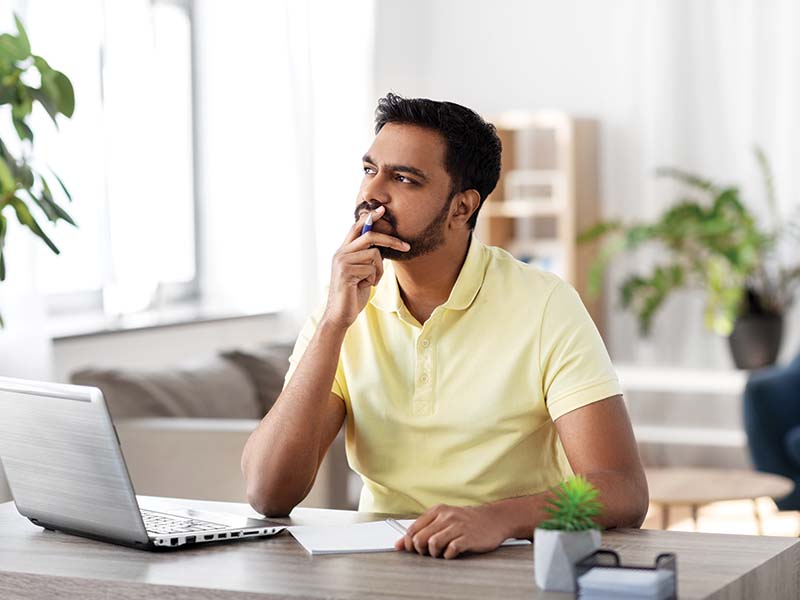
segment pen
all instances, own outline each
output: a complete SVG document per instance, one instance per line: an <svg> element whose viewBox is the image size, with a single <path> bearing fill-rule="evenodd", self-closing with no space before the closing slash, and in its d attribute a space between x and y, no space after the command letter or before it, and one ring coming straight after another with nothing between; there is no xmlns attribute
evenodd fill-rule
<svg viewBox="0 0 800 600"><path fill-rule="evenodd" d="M371 212L370 212L365 223L362 228L360 236L361 235L363 235L368 232L372 230L373 222L373 217Z"/></svg>
<svg viewBox="0 0 800 600"><path fill-rule="evenodd" d="M405 527L393 518L387 518L386 521L391 527L400 533L405 536L408 532L406 527Z"/></svg>

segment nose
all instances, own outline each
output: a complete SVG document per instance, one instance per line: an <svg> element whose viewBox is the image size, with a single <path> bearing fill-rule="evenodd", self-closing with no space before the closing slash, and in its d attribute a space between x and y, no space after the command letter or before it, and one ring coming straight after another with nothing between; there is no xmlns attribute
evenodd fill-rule
<svg viewBox="0 0 800 600"><path fill-rule="evenodd" d="M384 205L390 203L391 199L388 190L388 185L380 171L371 177L365 177L361 187L360 201L368 204L371 209L375 209L379 205Z"/></svg>

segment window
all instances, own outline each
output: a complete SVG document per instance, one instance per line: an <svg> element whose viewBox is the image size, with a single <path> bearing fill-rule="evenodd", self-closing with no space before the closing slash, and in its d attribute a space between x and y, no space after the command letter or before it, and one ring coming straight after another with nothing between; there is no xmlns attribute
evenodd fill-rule
<svg viewBox="0 0 800 600"><path fill-rule="evenodd" d="M36 272L37 288L49 298L52 311L62 312L84 308L104 309L109 314L126 313L197 294L196 209L194 188L192 46L192 15L189 0L83 0L77 3L54 0L30 0L21 12L35 53L40 54L69 76L76 90L75 115L56 131L43 110L34 114L35 154L41 162L51 166L64 180L75 200L69 209L79 226L77 230L62 222L49 230L63 254L55 256L43 247L38 250Z"/></svg>

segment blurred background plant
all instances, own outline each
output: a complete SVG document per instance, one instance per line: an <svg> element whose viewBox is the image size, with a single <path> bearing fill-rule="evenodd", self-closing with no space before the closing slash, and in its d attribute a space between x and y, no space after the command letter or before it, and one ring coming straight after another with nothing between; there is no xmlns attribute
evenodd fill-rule
<svg viewBox="0 0 800 600"><path fill-rule="evenodd" d="M39 167L35 161L33 150L34 134L28 121L36 103L41 105L58 129L58 116L71 117L74 111L74 92L72 84L65 74L52 68L43 57L32 54L29 40L22 22L15 16L17 34L5 33L0 36L0 106L10 114L12 129L1 129L4 139L0 136L0 281L5 280L5 241L8 228L8 208L12 211L19 223L41 239L57 255L59 250L41 227L35 214L37 210L52 223L62 220L74 226L75 222L56 200L53 190L71 202L72 198L62 180L51 169ZM6 137L6 131L17 133ZM4 324L0 315L0 328Z"/></svg>
<svg viewBox="0 0 800 600"><path fill-rule="evenodd" d="M762 150L756 146L754 152L763 180L771 221L768 227L761 227L754 215L742 201L738 187L721 185L700 176L675 168L657 169L657 175L676 180L692 191L700 193L701 197L684 197L654 223L626 225L619 221L602 222L581 234L577 241L582 242L603 238L605 242L589 273L590 293L597 294L601 290L604 271L611 260L621 252L633 252L649 242L667 249L668 260L656 265L648 274L633 274L625 278L620 288L621 304L636 313L641 334L648 335L655 314L671 292L688 286L705 289L706 301L704 321L707 328L721 335L731 335L739 318L752 314L782 317L792 302L800 279L800 263L785 265L784 256L797 260L796 246L800 239L800 211L796 211L790 219L784 219L778 210L770 165Z"/></svg>

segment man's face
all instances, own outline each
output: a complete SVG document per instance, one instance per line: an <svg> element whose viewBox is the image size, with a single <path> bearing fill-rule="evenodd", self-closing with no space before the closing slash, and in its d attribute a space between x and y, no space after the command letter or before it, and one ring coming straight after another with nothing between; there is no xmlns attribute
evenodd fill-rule
<svg viewBox="0 0 800 600"><path fill-rule="evenodd" d="M408 260L431 252L443 244L451 197L451 179L444 166L445 142L439 133L429 129L408 125L388 123L381 129L363 159L364 175L357 200L355 214L356 220L365 211L384 206L385 214L373 227L375 231L396 237L410 244L410 252L401 252L379 246L381 257L396 260Z"/></svg>

